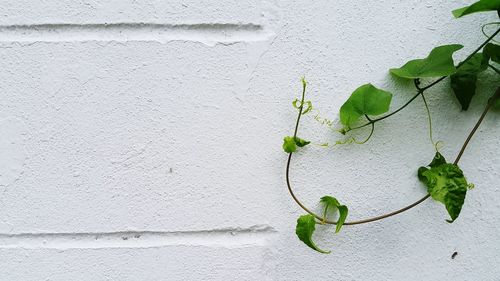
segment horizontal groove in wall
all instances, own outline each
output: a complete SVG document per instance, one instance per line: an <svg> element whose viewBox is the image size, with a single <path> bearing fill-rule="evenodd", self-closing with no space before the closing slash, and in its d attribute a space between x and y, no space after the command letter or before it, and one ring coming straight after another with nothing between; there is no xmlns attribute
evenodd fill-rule
<svg viewBox="0 0 500 281"><path fill-rule="evenodd" d="M242 229L241 228L174 232L152 231L134 231L114 232L92 233L30 233L8 234L0 234L0 249L14 249L18 248L27 249L89 249L112 248L152 248L174 246L200 246L234 248L253 246L265 246L271 237L275 234L275 230L269 226L254 226L254 227Z"/></svg>
<svg viewBox="0 0 500 281"><path fill-rule="evenodd" d="M224 24L217 23L213 24L166 24L144 23L104 23L102 24L50 24L28 25L0 25L0 42L58 42L91 41L118 41L122 42L131 41L155 41L163 43L171 41L193 41L211 45L219 43L224 44L228 44L240 42L266 41L274 34L258 24L232 24L228 23Z"/></svg>

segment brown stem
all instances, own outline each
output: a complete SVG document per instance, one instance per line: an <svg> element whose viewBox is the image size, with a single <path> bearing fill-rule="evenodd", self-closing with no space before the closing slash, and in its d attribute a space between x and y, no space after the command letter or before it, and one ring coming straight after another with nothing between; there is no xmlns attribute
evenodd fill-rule
<svg viewBox="0 0 500 281"><path fill-rule="evenodd" d="M498 87L496 91L494 96L489 100L487 105L481 116L469 134L460 151L454 162L455 166L459 161L461 157L464 152L466 147L474 134L478 128L489 110L494 104L496 100L500 98L500 87Z"/></svg>

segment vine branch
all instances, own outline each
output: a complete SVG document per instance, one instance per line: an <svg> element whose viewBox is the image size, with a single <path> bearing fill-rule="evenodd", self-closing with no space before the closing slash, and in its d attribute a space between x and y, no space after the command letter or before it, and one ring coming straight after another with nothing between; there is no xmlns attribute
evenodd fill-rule
<svg viewBox="0 0 500 281"><path fill-rule="evenodd" d="M439 78L430 84L424 87L420 87L420 83L419 79L414 79L415 86L417 89L417 93L409 100L403 105L394 111L384 116L374 119L370 120L366 123L362 125L346 130L346 132L362 128L370 125L377 122L385 119L391 116L396 114L405 108L410 104L420 95L423 97L425 91L430 88L434 86L444 80L448 76L444 76ZM468 61L496 36L500 33L500 27L490 36L477 48L470 54L461 62L457 65L457 69L461 67L461 66ZM490 65L488 66L498 73L500 73L498 69Z"/></svg>
<svg viewBox="0 0 500 281"><path fill-rule="evenodd" d="M500 100L500 86L496 91L495 95L490 99L482 114L477 122L469 134L462 147L459 153L454 162L455 165L457 165L460 159L471 139L484 119L487 113L494 104L498 98ZM409 205L395 211L385 214L371 218L354 221L348 221L343 224L345 225L354 225L367 223L376 221L384 219L404 212L418 205L423 202L431 196L428 194L423 197L415 202ZM327 220L323 217L318 215L307 208L295 195L291 186L289 176L289 172L291 164L291 160L293 153L289 153L286 168L286 179L288 190L290 194L294 200L303 210L317 218L319 220L326 224L338 224L334 221ZM298 125L300 120L300 116L302 112L302 105L304 101L305 91L306 86L304 82L301 106L299 109L299 116L297 119L296 128L294 133L294 137L296 136L298 129Z"/></svg>

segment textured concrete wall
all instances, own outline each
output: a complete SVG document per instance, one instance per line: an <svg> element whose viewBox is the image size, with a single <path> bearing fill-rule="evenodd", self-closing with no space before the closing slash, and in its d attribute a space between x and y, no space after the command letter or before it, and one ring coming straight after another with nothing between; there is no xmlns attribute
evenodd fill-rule
<svg viewBox="0 0 500 281"><path fill-rule="evenodd" d="M286 155L281 151L282 137L291 133L296 113L290 103L300 93L299 77L305 74L310 83L309 96L322 116L336 120L339 107L357 86L370 82L395 92L392 109L402 104L414 93L411 83L393 82L386 71L412 58L425 56L434 45L459 42L466 47L455 56L460 60L484 39L479 26L496 18L481 14L454 21L449 11L467 3L463 1L258 1L53 1L0 0L0 280L423 280L498 280L500 275L499 176L499 115L489 115L463 157L462 168L477 188L469 193L460 218L453 224L447 224L444 206L430 200L402 215L371 224L344 228L340 235L320 226L315 236L317 243L333 252L324 256L305 247L294 235L295 219L303 213L287 194L284 177ZM291 177L299 197L313 209L322 195L331 194L350 206L350 219L358 219L397 209L421 197L426 192L416 178L416 167L428 163L434 152L428 140L425 110L419 99L398 116L380 123L371 141L363 146L343 146L327 149L311 146L296 155ZM452 160L486 102L486 95L476 97L469 111L463 114L445 82L428 93L435 122L435 137L445 143L442 153ZM317 124L311 116L304 119L301 135L318 143L335 141L340 136ZM481 91L489 94L499 79L488 73L490 82L478 85Z"/></svg>

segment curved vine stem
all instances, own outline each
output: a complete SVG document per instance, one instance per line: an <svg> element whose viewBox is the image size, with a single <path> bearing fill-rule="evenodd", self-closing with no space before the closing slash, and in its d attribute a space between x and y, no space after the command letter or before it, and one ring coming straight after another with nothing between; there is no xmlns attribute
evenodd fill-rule
<svg viewBox="0 0 500 281"><path fill-rule="evenodd" d="M494 96L488 101L488 103L479 119L469 134L454 162L455 165L457 165L472 137L482 122L487 113L497 100L500 99L500 86L496 91ZM384 219L404 212L418 205L431 196L428 194L415 202L398 210L385 214L366 219L345 222L344 225L354 225L372 222ZM294 200L303 210L317 218L319 220L326 224L336 224L336 221L325 220L324 217L318 215L307 208L295 195L291 186L289 176L289 172L293 153L289 153L286 168L286 180L289 193ZM294 137L296 137L304 103L306 84L303 80L303 87L302 98L294 133Z"/></svg>
<svg viewBox="0 0 500 281"><path fill-rule="evenodd" d="M485 116L489 110L495 103L497 99L500 99L500 87L498 87L494 95L488 102L488 104L477 122L471 131L463 145L458 154L454 162L455 166L458 163L472 137L476 131L483 120Z"/></svg>
<svg viewBox="0 0 500 281"><path fill-rule="evenodd" d="M356 144L363 144L367 142L372 136L374 132L375 126L375 124L373 123L371 123L371 130L368 136L365 140L361 141L355 141ZM370 117L369 116L365 114L365 118L369 121L371 121Z"/></svg>

